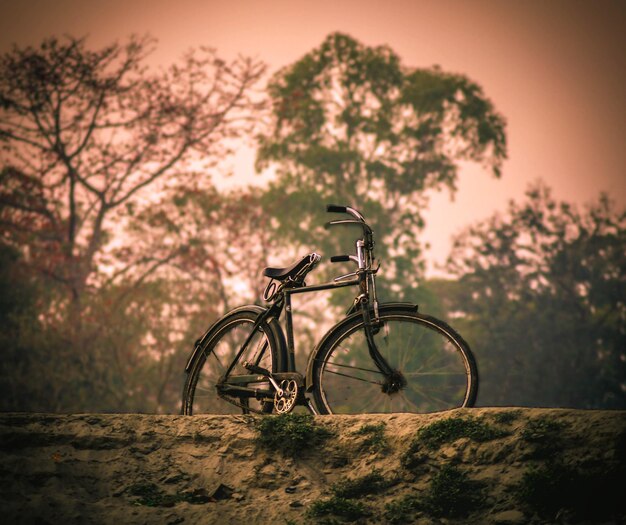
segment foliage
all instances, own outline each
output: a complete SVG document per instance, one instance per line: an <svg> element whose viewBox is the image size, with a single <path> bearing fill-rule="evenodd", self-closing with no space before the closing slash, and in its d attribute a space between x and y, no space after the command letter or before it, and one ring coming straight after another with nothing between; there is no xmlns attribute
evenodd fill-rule
<svg viewBox="0 0 626 525"><path fill-rule="evenodd" d="M364 495L378 493L390 486L390 481L386 479L376 468L370 473L354 479L344 479L332 485L331 490L335 497L351 499L360 497Z"/></svg>
<svg viewBox="0 0 626 525"><path fill-rule="evenodd" d="M29 386L35 378L29 376L28 372L30 360L35 358L38 348L28 344L23 335L26 330L38 331L41 327L37 315L37 299L40 292L39 286L24 271L23 259L19 251L0 242L0 349L2 356L0 363L0 409L4 411L15 410L30 403L39 407L45 392L34 393Z"/></svg>
<svg viewBox="0 0 626 525"><path fill-rule="evenodd" d="M530 419L526 426L521 432L520 437L525 441L532 445L533 449L532 453L532 457L537 458L547 458L551 457L557 452L562 449L563 443L563 432L566 428L565 424L558 421L545 418Z"/></svg>
<svg viewBox="0 0 626 525"><path fill-rule="evenodd" d="M386 426L387 425L383 422L376 424L366 424L353 433L355 435L360 436L364 436L360 444L363 449L375 452L384 452L388 447L385 434Z"/></svg>
<svg viewBox="0 0 626 525"><path fill-rule="evenodd" d="M349 521L354 521L372 514L365 504L345 498L334 496L328 499L316 501L312 503L307 512L310 517L320 517L330 515L341 517Z"/></svg>
<svg viewBox="0 0 626 525"><path fill-rule="evenodd" d="M407 453L408 457L419 450L424 446L431 450L435 450L445 443L449 443L461 438L469 438L474 441L483 442L499 438L507 434L506 432L491 425L483 421L470 417L466 418L457 417L453 417L438 420L418 430L416 438L411 443Z"/></svg>
<svg viewBox="0 0 626 525"><path fill-rule="evenodd" d="M202 309L189 298L204 300L205 323L210 320L218 286L186 280L165 270L183 264L191 243L169 243L137 212L157 203L163 212L176 205L171 200L183 188L210 189L209 179L190 168L215 167L229 151L229 141L251 131L257 104L250 91L265 69L261 64L242 58L228 64L208 49L191 52L179 63L155 73L145 67L145 59L154 46L151 39L132 38L125 44L116 43L97 50L90 49L83 38L46 39L37 47L15 48L0 58L0 218L3 243L20 252L24 283L35 283L38 293L35 310L19 335L28 350L6 389L27 391L13 410L137 411L173 409L172 377L182 371L182 341L190 342L201 330L196 319L184 322L190 311ZM130 233L138 227L151 243L137 243Z"/></svg>
<svg viewBox="0 0 626 525"><path fill-rule="evenodd" d="M204 504L211 500L203 489L175 494L168 494L164 492L154 483L147 482L145 483L138 483L131 486L128 490L130 495L137 498L136 504L151 507L172 507L178 503L183 502L194 504Z"/></svg>
<svg viewBox="0 0 626 525"><path fill-rule="evenodd" d="M470 479L466 472L462 471L457 467L447 464L433 477L427 490L422 500L423 509L430 514L437 517L463 517L480 508L483 502L483 497L481 484Z"/></svg>
<svg viewBox="0 0 626 525"><path fill-rule="evenodd" d="M260 418L255 427L257 434L257 443L266 448L289 455L296 456L321 444L334 434L331 431L323 427L316 425L313 416L309 414L299 414L292 413Z"/></svg>
<svg viewBox="0 0 626 525"><path fill-rule="evenodd" d="M53 38L44 41L38 48L15 48L0 59L0 138L3 142L0 203L2 220L10 240L18 246L28 244L36 269L62 284L76 298L81 298L95 269L97 257L112 236L112 229L124 219L131 221L138 197L149 188L158 191L165 182L183 184L198 177L184 167L199 155L213 163L225 154L224 141L243 132L232 121L247 119L252 105L247 92L261 74L263 68L249 60L228 64L209 51L188 54L183 63L158 74L148 72L142 63L152 46L150 39L131 39L126 45L114 44L97 51L88 50L84 40L69 38L62 41ZM133 260L131 264L139 266L142 273L150 270L156 261Z"/></svg>
<svg viewBox="0 0 626 525"><path fill-rule="evenodd" d="M398 56L388 46L368 47L345 34L335 33L328 36L320 46L275 74L268 86L272 104L272 117L269 129L259 137L258 167L275 165L278 177L265 196L275 209L279 234L304 245L313 242L325 253L350 253L355 232L334 230L331 238L319 227L325 220L324 205L328 203L349 204L361 210L371 221L379 241L380 256L389 258L385 280L401 284L394 289L396 296L406 293L420 275L420 250L417 236L424 224L422 213L427 201L427 191L444 187L454 190L459 160L469 160L485 163L497 176L506 153L505 124L479 86L462 75L447 73L438 68L412 69L402 65Z"/></svg>
<svg viewBox="0 0 626 525"><path fill-rule="evenodd" d="M412 523L415 512L422 508L419 497L413 494L408 494L401 498L393 501L385 505L385 510L383 515L387 523L394 525L399 525L407 523Z"/></svg>
<svg viewBox="0 0 626 525"><path fill-rule="evenodd" d="M512 423L519 418L520 414L520 410L505 410L507 411L498 412L493 415L493 418L496 423L504 425L508 425Z"/></svg>
<svg viewBox="0 0 626 525"><path fill-rule="evenodd" d="M583 212L564 202L557 202L546 187L540 184L528 189L526 201L520 204L511 202L505 215L497 215L469 229L458 237L447 267L458 278L458 282L440 283L439 294L444 298L446 310L455 314L455 326L471 344L481 366L481 403L486 405L565 406L583 408L626 408L626 302L626 213L617 211L605 195Z"/></svg>

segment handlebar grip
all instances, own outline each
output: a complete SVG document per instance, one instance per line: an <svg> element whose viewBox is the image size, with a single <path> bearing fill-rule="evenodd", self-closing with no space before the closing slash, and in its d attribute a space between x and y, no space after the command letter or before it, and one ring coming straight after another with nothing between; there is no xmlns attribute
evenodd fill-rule
<svg viewBox="0 0 626 525"><path fill-rule="evenodd" d="M335 256L331 256L330 261L331 263L340 262L347 262L351 260L349 255L339 255Z"/></svg>
<svg viewBox="0 0 626 525"><path fill-rule="evenodd" d="M327 208L327 212L334 213L347 213L347 207L345 206L336 205L332 204L328 204L326 210Z"/></svg>

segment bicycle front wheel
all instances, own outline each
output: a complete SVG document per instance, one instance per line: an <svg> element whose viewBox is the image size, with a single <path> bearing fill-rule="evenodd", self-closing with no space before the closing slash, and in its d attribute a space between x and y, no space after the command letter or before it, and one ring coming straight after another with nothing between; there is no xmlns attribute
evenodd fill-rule
<svg viewBox="0 0 626 525"><path fill-rule="evenodd" d="M387 413L400 412L427 413L472 406L475 402L478 385L478 375L475 360L467 343L446 323L429 316L400 309L382 308L380 316L380 323L375 330L374 339L379 352L394 371L392 381L379 370L370 356L362 318L358 316L332 333L320 349L313 363L314 396L319 412L325 414Z"/></svg>
<svg viewBox="0 0 626 525"><path fill-rule="evenodd" d="M267 379L250 373L242 364L247 361L273 372L282 370L283 358L281 351L279 327L275 320L261 324L253 335L242 356L233 364L240 349L252 332L258 313L253 311L245 310L229 314L215 324L190 366L183 393L182 413L187 415L196 414L232 414L251 411L272 412L273 403L269 394L265 397L256 397L251 391L271 393L271 387ZM234 386L249 390L242 395L235 390L226 390ZM224 377L232 363L232 369L225 382ZM251 380L241 381L247 378Z"/></svg>

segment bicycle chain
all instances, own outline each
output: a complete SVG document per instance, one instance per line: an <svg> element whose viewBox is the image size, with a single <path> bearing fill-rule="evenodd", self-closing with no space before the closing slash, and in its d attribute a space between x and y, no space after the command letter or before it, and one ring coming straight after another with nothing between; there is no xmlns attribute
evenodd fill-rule
<svg viewBox="0 0 626 525"><path fill-rule="evenodd" d="M232 404L249 412L258 413L256 414L266 415L266 412L247 406L241 402L234 400L237 398L231 398L225 395L218 394L218 397Z"/></svg>

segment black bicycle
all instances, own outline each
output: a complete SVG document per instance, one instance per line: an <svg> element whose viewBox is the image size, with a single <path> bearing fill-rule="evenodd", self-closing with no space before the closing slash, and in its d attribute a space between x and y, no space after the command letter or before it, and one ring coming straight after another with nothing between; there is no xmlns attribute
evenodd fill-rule
<svg viewBox="0 0 626 525"><path fill-rule="evenodd" d="M287 268L265 268L264 275L270 279L263 296L268 306L246 305L232 310L210 327L196 343L186 366L187 379L184 387L182 414L245 412L286 414L301 404L315 414L411 412L426 413L473 406L477 395L478 375L475 360L467 343L446 323L418 312L417 304L401 303L379 303L376 294L376 275L380 265L375 266L373 232L357 209L346 206L328 205L327 211L348 214L352 218L332 221L326 226L359 225L364 235L356 241L356 254L330 257L331 262L355 262L357 271L336 278L330 283L307 286L304 278L322 260L319 254L311 253ZM304 376L296 370L291 295L358 285L359 292L346 316L325 335L310 354ZM287 338L279 322L283 313Z"/></svg>

